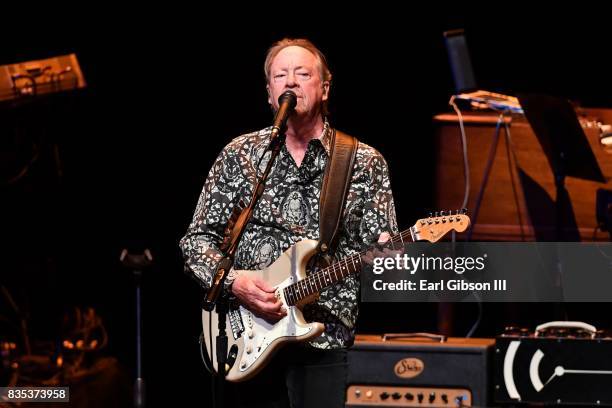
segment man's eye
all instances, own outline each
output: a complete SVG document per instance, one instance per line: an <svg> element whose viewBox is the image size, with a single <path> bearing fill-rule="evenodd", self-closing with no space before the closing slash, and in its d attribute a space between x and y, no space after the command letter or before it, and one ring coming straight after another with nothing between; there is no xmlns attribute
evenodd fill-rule
<svg viewBox="0 0 612 408"><path fill-rule="evenodd" d="M281 79L285 77L287 75L285 74L276 74L275 76L274 74L274 79Z"/></svg>
<svg viewBox="0 0 612 408"><path fill-rule="evenodd" d="M311 77L310 73L303 72L305 73L299 73L297 74L300 78L305 79L307 79Z"/></svg>

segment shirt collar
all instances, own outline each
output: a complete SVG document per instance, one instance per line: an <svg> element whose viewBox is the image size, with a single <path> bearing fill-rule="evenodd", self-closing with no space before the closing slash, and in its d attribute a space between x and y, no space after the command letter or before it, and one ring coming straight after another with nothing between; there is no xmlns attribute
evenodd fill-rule
<svg viewBox="0 0 612 408"><path fill-rule="evenodd" d="M324 125L324 126L321 137L319 139L325 150L328 156L330 156L333 131L326 118Z"/></svg>
<svg viewBox="0 0 612 408"><path fill-rule="evenodd" d="M326 152L328 156L330 156L332 144L332 138L334 130L329 124L326 118L325 120L323 130L321 134L318 138L313 139L310 141L319 141L323 147ZM272 128L270 126L263 131L269 134Z"/></svg>

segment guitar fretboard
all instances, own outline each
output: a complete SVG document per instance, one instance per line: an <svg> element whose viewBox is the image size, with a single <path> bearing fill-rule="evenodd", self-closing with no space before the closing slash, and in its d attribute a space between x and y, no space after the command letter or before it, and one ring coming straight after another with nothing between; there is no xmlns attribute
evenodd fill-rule
<svg viewBox="0 0 612 408"><path fill-rule="evenodd" d="M316 272L309 275L304 279L288 286L284 288L284 294L288 305L292 306L298 303L302 300L338 282L351 274L361 271L363 253L354 254ZM413 227L394 235L390 238L391 248L394 248L394 244L400 244L415 241L416 227Z"/></svg>

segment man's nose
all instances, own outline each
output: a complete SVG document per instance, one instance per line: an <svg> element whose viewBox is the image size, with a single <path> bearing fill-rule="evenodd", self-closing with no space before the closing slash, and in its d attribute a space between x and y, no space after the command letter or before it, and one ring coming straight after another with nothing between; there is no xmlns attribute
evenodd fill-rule
<svg viewBox="0 0 612 408"><path fill-rule="evenodd" d="M287 76L287 80L286 85L288 87L293 87L297 85L295 74L291 72L289 72Z"/></svg>

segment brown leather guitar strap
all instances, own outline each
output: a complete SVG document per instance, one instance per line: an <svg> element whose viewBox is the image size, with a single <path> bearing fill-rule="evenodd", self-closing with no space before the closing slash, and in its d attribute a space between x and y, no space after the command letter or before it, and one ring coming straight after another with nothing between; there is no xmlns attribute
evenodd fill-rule
<svg viewBox="0 0 612 408"><path fill-rule="evenodd" d="M330 152L330 157L327 164L324 176L320 195L319 224L320 237L317 249L321 254L325 255L331 248L339 226L342 212L348 191L357 150L358 140L354 137L334 129L332 135L332 140Z"/></svg>

